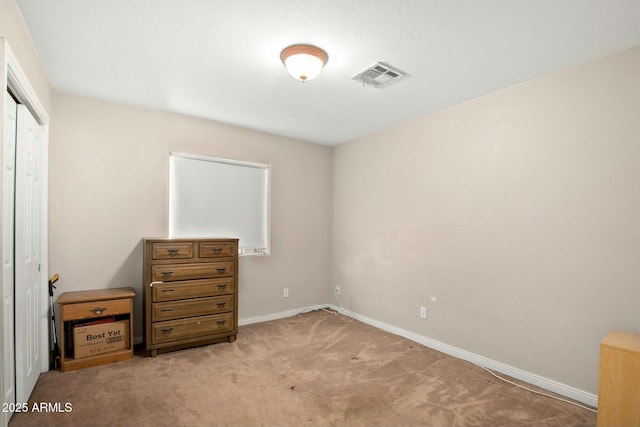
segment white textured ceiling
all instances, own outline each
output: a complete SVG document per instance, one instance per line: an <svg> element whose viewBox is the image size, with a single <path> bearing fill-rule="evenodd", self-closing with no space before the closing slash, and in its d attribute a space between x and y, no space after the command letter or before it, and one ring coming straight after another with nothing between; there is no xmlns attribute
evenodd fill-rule
<svg viewBox="0 0 640 427"><path fill-rule="evenodd" d="M564 68L640 44L640 0L319 0L307 2L285 0L16 0L55 90L216 120L315 143L336 145L452 105ZM330 60L318 78L304 84L289 77L278 57L282 49L294 43L311 43L326 50ZM353 75L380 60L410 75L384 89L370 88L350 79Z"/></svg>

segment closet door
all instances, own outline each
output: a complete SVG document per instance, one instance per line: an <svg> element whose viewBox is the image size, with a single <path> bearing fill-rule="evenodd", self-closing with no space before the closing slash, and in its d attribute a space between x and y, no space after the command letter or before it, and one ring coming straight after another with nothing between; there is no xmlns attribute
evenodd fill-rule
<svg viewBox="0 0 640 427"><path fill-rule="evenodd" d="M17 112L17 104L9 94L5 93L4 129L2 153L3 172L2 179L2 212L3 224L2 241L3 249L2 294L2 329L1 334L3 341L2 365L3 373L2 394L3 402L10 403L15 403L15 380L14 309L14 208L15 186L15 159ZM2 412L0 416L5 420L0 419L0 425L6 425L11 414Z"/></svg>
<svg viewBox="0 0 640 427"><path fill-rule="evenodd" d="M42 131L39 125L24 105L18 105L18 118L16 152L15 242L15 308L16 382L16 402L27 402L41 372L41 359L49 355L41 353L41 337L41 319L46 319L48 311L42 303L47 284L42 283L41 269L42 265L42 247L43 235L42 230L43 194L42 173L44 165L42 161L43 145Z"/></svg>

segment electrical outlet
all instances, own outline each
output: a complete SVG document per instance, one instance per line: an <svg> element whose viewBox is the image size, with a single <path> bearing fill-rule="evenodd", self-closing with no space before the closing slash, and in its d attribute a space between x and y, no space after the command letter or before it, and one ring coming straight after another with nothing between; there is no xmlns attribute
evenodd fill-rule
<svg viewBox="0 0 640 427"><path fill-rule="evenodd" d="M339 285L335 287L335 293L339 295L340 293L341 295L341 289Z"/></svg>
<svg viewBox="0 0 640 427"><path fill-rule="evenodd" d="M426 307L421 307L420 310L420 318L426 319L427 315L427 311Z"/></svg>
<svg viewBox="0 0 640 427"><path fill-rule="evenodd" d="M284 288L283 291L283 297L286 298L289 296L289 290L288 288Z"/></svg>

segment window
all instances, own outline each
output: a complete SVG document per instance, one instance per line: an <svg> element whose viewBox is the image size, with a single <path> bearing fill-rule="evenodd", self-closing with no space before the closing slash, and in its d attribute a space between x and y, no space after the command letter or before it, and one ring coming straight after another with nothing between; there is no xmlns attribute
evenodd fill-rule
<svg viewBox="0 0 640 427"><path fill-rule="evenodd" d="M241 255L269 253L269 220L268 215L269 165L244 162L172 152L170 156L170 174L169 231L171 237L232 237L239 238L239 251Z"/></svg>

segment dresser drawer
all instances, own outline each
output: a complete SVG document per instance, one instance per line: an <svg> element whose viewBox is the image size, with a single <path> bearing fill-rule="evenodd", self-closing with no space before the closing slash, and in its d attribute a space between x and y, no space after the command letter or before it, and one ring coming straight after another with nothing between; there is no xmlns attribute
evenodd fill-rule
<svg viewBox="0 0 640 427"><path fill-rule="evenodd" d="M153 323L152 328L152 338L154 344L158 344L221 333L233 331L233 313L222 314L198 317L186 319Z"/></svg>
<svg viewBox="0 0 640 427"><path fill-rule="evenodd" d="M166 242L154 243L151 245L152 259L156 260L177 259L186 259L193 258L194 254L193 242L176 242L174 243Z"/></svg>
<svg viewBox="0 0 640 427"><path fill-rule="evenodd" d="M215 314L232 311L234 307L232 294L227 296L195 299L170 302L154 303L152 309L152 322L201 316Z"/></svg>
<svg viewBox="0 0 640 427"><path fill-rule="evenodd" d="M67 304L61 305L61 317L62 321L97 318L130 313L132 304L131 299L113 299L115 300L87 302L85 303Z"/></svg>
<svg viewBox="0 0 640 427"><path fill-rule="evenodd" d="M205 279L186 281L181 281L154 283L152 290L152 300L154 303L159 302L186 299L215 296L234 293L235 281L233 277L228 277L217 279Z"/></svg>
<svg viewBox="0 0 640 427"><path fill-rule="evenodd" d="M199 242L198 256L201 258L232 257L238 252L236 246L234 242L221 242L209 241L207 242Z"/></svg>
<svg viewBox="0 0 640 427"><path fill-rule="evenodd" d="M233 276L234 272L234 262L229 261L227 262L216 262L204 264L163 265L153 266L151 270L152 281L172 281L198 279L220 277Z"/></svg>

